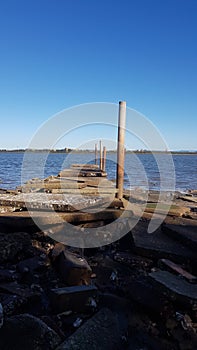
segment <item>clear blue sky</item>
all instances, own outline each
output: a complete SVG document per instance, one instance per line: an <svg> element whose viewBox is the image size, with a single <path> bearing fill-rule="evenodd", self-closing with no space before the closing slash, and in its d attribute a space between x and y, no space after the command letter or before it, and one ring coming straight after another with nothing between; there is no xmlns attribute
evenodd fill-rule
<svg viewBox="0 0 197 350"><path fill-rule="evenodd" d="M171 149L197 149L196 137L197 127L197 0L26 0L1 0L0 5L0 123L1 127L0 148L26 147L30 139L38 127L50 117L62 109L89 102L109 102L116 103L121 99L126 100L128 106L137 110L149 118L159 129Z"/></svg>

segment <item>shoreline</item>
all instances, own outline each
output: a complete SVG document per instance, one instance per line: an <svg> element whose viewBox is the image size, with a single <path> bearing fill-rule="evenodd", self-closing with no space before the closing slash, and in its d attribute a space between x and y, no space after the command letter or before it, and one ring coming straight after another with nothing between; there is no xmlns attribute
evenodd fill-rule
<svg viewBox="0 0 197 350"><path fill-rule="evenodd" d="M67 154L71 153L80 154L93 154L96 152L93 150L80 150L70 149L67 151L64 149L57 150L43 149L34 150L28 149L18 149L8 150L0 149L0 154L3 153L24 153L26 152L35 154L38 153L43 153L62 154ZM197 155L197 151L159 151L155 150L151 151L146 151L130 150L126 150L125 154L130 154L135 153L133 154L148 155L152 154L171 155ZM108 150L107 153L111 153L115 154L118 152L115 150Z"/></svg>
<svg viewBox="0 0 197 350"><path fill-rule="evenodd" d="M28 333L28 340L41 339L53 339L54 344L52 350L61 350L73 347L90 350L93 344L101 344L101 348L109 349L109 345L114 342L110 349L136 348L132 345L136 343L138 348L168 349L179 350L187 339L192 339L192 344L197 343L196 334L197 270L196 250L197 246L196 232L197 228L197 191L186 196L176 191L173 199L168 197L168 191L162 203L158 203L159 191L149 191L147 200L143 191L125 191L122 201L115 199L112 207L103 208L98 202L99 212L86 212L78 207L74 212L69 207L77 196L72 195L77 187L82 192L88 190L95 191L102 177L90 177L70 178L63 173L61 187L59 178L51 176L41 181L35 178L22 187L20 193L0 194L1 205L4 212L0 212L1 231L0 236L1 259L0 280L0 317L3 317L3 325L0 329L1 344L17 344L18 338L17 331L21 331L24 337ZM90 243L95 242L92 227L102 238L103 246L79 248L71 246L70 239L75 234L74 239ZM69 203L62 203L61 189L70 190L66 197ZM153 219L158 229L151 233L147 229ZM112 189L105 179L102 189ZM22 198L24 193L30 199L29 204ZM88 338L88 346L84 341L84 333ZM180 309L181 319L176 318ZM116 240L110 243L115 234ZM50 201L53 209L47 205ZM93 200L99 197L92 195ZM173 201L168 205L168 199Z"/></svg>

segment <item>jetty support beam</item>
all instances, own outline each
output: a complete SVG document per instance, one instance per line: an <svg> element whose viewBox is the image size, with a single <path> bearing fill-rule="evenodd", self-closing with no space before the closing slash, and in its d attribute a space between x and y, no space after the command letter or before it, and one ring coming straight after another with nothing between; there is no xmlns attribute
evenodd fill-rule
<svg viewBox="0 0 197 350"><path fill-rule="evenodd" d="M124 168L125 148L125 144L124 146L125 140L125 134L126 114L126 102L124 101L120 101L119 104L119 108L118 127L118 136L117 155L117 166L116 183L116 187L118 190L117 195L116 195L118 199L122 199L123 197L124 176Z"/></svg>

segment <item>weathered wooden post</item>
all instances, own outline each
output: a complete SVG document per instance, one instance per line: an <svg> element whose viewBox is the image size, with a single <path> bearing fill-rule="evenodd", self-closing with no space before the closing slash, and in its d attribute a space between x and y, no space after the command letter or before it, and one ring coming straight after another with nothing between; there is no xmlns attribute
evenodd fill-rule
<svg viewBox="0 0 197 350"><path fill-rule="evenodd" d="M98 152L97 149L97 144L95 144L95 165L97 165Z"/></svg>
<svg viewBox="0 0 197 350"><path fill-rule="evenodd" d="M102 165L103 169L101 170L105 171L106 167L106 148L104 145L103 150L103 160Z"/></svg>
<svg viewBox="0 0 197 350"><path fill-rule="evenodd" d="M117 166L116 183L116 187L118 190L116 196L118 199L122 199L123 195L124 177L124 164L125 148L124 144L125 140L125 134L126 114L126 102L124 101L120 101L119 104L119 108L118 127L118 136L117 155Z"/></svg>
<svg viewBox="0 0 197 350"><path fill-rule="evenodd" d="M100 168L102 171L102 142L100 139Z"/></svg>

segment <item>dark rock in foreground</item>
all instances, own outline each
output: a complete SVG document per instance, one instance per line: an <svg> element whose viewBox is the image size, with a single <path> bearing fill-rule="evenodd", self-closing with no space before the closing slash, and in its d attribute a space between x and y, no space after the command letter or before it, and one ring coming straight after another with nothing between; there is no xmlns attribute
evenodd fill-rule
<svg viewBox="0 0 197 350"><path fill-rule="evenodd" d="M68 310L82 312L86 309L88 305L89 299L94 298L97 296L97 288L93 286L87 286L81 285L83 286L76 286L68 287L53 289L51 291L51 300L54 311L58 312L62 312Z"/></svg>
<svg viewBox="0 0 197 350"><path fill-rule="evenodd" d="M115 350L122 349L121 344L121 335L119 329L119 325L115 314L108 309L107 308L103 308L94 316L85 323L71 336L63 343L56 350Z"/></svg>
<svg viewBox="0 0 197 350"><path fill-rule="evenodd" d="M17 261L17 259L21 258L21 257L26 255L29 249L31 249L31 242L29 234L28 234L24 232L17 232L19 233L14 233L10 234L0 233L0 253L1 251L0 258L0 263L3 263L9 261Z"/></svg>
<svg viewBox="0 0 197 350"><path fill-rule="evenodd" d="M196 306L197 298L197 286L196 284L192 284L186 281L181 277L175 275L167 271L163 271L159 270L149 274L149 275L155 282L159 284L161 289L166 295L166 293L172 298L170 299L180 301L184 304L187 304L187 306L192 305Z"/></svg>
<svg viewBox="0 0 197 350"><path fill-rule="evenodd" d="M43 322L39 319L31 315L27 314L22 314L20 315L12 316L5 321L3 326L0 331L1 345L1 349L4 350L52 350L56 348L60 342L60 338L55 331L54 331Z"/></svg>

